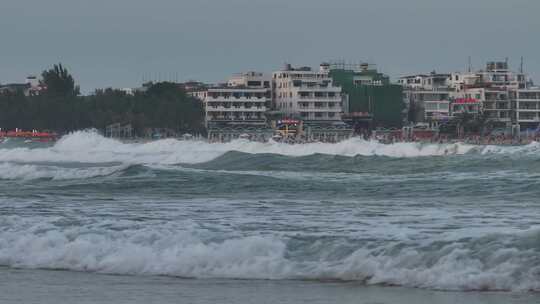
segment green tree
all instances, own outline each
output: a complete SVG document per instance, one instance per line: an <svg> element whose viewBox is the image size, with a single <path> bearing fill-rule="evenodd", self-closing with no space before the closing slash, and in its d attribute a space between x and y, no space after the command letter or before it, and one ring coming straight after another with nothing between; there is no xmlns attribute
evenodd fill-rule
<svg viewBox="0 0 540 304"><path fill-rule="evenodd" d="M180 134L186 132L197 134L204 134L204 112L202 103L186 93L181 86L175 83L157 83L149 87L146 92L137 92L133 95L118 90L110 89L97 90L94 94L87 96L78 96L78 88L69 72L62 65L56 65L51 69L43 72L43 84L48 88L45 93L37 96L25 96L22 92L6 93L0 94L0 128L7 130L18 128L28 130L36 129L41 130L52 130L60 133L89 128L104 130L106 126L114 123L129 124L133 126L136 135L143 136L148 129L156 128L165 129L173 133Z"/></svg>
<svg viewBox="0 0 540 304"><path fill-rule="evenodd" d="M43 71L41 84L45 86L47 95L67 97L65 96L76 96L80 94L80 90L78 86L76 86L74 78L72 76L65 67L64 68L60 62L59 64L55 65L51 69Z"/></svg>

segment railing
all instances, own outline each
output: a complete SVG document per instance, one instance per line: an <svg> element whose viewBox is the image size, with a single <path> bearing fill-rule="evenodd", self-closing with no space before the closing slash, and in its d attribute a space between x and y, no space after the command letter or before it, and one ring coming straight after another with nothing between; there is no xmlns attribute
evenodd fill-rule
<svg viewBox="0 0 540 304"><path fill-rule="evenodd" d="M266 111L266 107L242 107L244 106L236 107L230 107L214 106L205 107L208 112L215 112L219 111L230 112L243 112L241 111L248 112L262 112Z"/></svg>
<svg viewBox="0 0 540 304"><path fill-rule="evenodd" d="M517 119L518 121L527 122L540 122L540 117L532 116L534 117L518 117Z"/></svg>
<svg viewBox="0 0 540 304"><path fill-rule="evenodd" d="M316 107L310 106L308 107L299 107L300 110L305 110L319 112L340 112L342 111L341 107Z"/></svg>
<svg viewBox="0 0 540 304"><path fill-rule="evenodd" d="M223 121L260 121L265 119L262 117L251 117L247 116L233 117L220 116L217 116L213 117L208 117L207 121L214 121L218 120Z"/></svg>
<svg viewBox="0 0 540 304"><path fill-rule="evenodd" d="M243 96L238 97L232 96L227 96L229 97L224 96L212 97L208 96L206 99L207 102L218 101L228 101L232 100L237 101L248 101L255 102L267 100L271 99L269 98L271 97L263 96L260 97L254 96L247 97Z"/></svg>
<svg viewBox="0 0 540 304"><path fill-rule="evenodd" d="M317 96L299 96L299 99L301 100L305 100L322 101L341 101L341 96Z"/></svg>

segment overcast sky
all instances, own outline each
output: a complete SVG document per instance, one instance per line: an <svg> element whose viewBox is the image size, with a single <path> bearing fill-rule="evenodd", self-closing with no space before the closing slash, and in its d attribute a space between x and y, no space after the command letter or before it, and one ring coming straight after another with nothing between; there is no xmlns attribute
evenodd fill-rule
<svg viewBox="0 0 540 304"><path fill-rule="evenodd" d="M35 74L57 62L63 62L72 72L85 92L100 87L134 87L140 85L143 77L164 78L194 79L211 82L223 80L231 73L252 70L270 72L289 62L295 65L317 65L322 61L336 59L372 62L394 79L405 74L433 71L450 72L466 69L468 56L472 57L473 66L479 69L487 60L502 60L509 56L511 66L518 70L521 55L525 57L525 70L536 82L540 82L540 0L534 0L231 0L0 0L0 83L22 81L27 74Z"/></svg>

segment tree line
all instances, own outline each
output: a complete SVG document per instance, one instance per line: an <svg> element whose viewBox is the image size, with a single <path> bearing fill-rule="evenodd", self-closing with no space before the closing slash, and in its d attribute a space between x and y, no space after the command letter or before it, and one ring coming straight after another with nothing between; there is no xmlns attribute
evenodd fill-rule
<svg viewBox="0 0 540 304"><path fill-rule="evenodd" d="M16 128L27 130L48 130L61 133L90 128L104 130L108 125L116 123L125 124L131 124L136 135L142 136L148 128L161 128L180 133L188 133L199 134L204 133L204 110L201 102L188 95L182 87L175 83L163 82L152 84L144 91L128 94L120 90L112 89L101 89L88 96L80 96L79 89L70 73L59 63L42 73L41 85L43 89L41 93L34 96L27 96L21 91L0 93L0 128L7 130L12 130Z"/></svg>

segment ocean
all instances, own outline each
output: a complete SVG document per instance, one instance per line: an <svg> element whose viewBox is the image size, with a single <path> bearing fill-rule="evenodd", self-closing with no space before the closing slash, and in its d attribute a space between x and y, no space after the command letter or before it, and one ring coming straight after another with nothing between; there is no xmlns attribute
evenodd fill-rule
<svg viewBox="0 0 540 304"><path fill-rule="evenodd" d="M387 145L355 138L336 144L315 143L300 145L238 141L212 144L204 142L167 139L145 143L124 143L103 137L93 131L81 131L65 136L55 143L30 143L9 139L0 144L0 303L435 303L540 303L540 143L523 146L477 146L461 144L398 143Z"/></svg>

